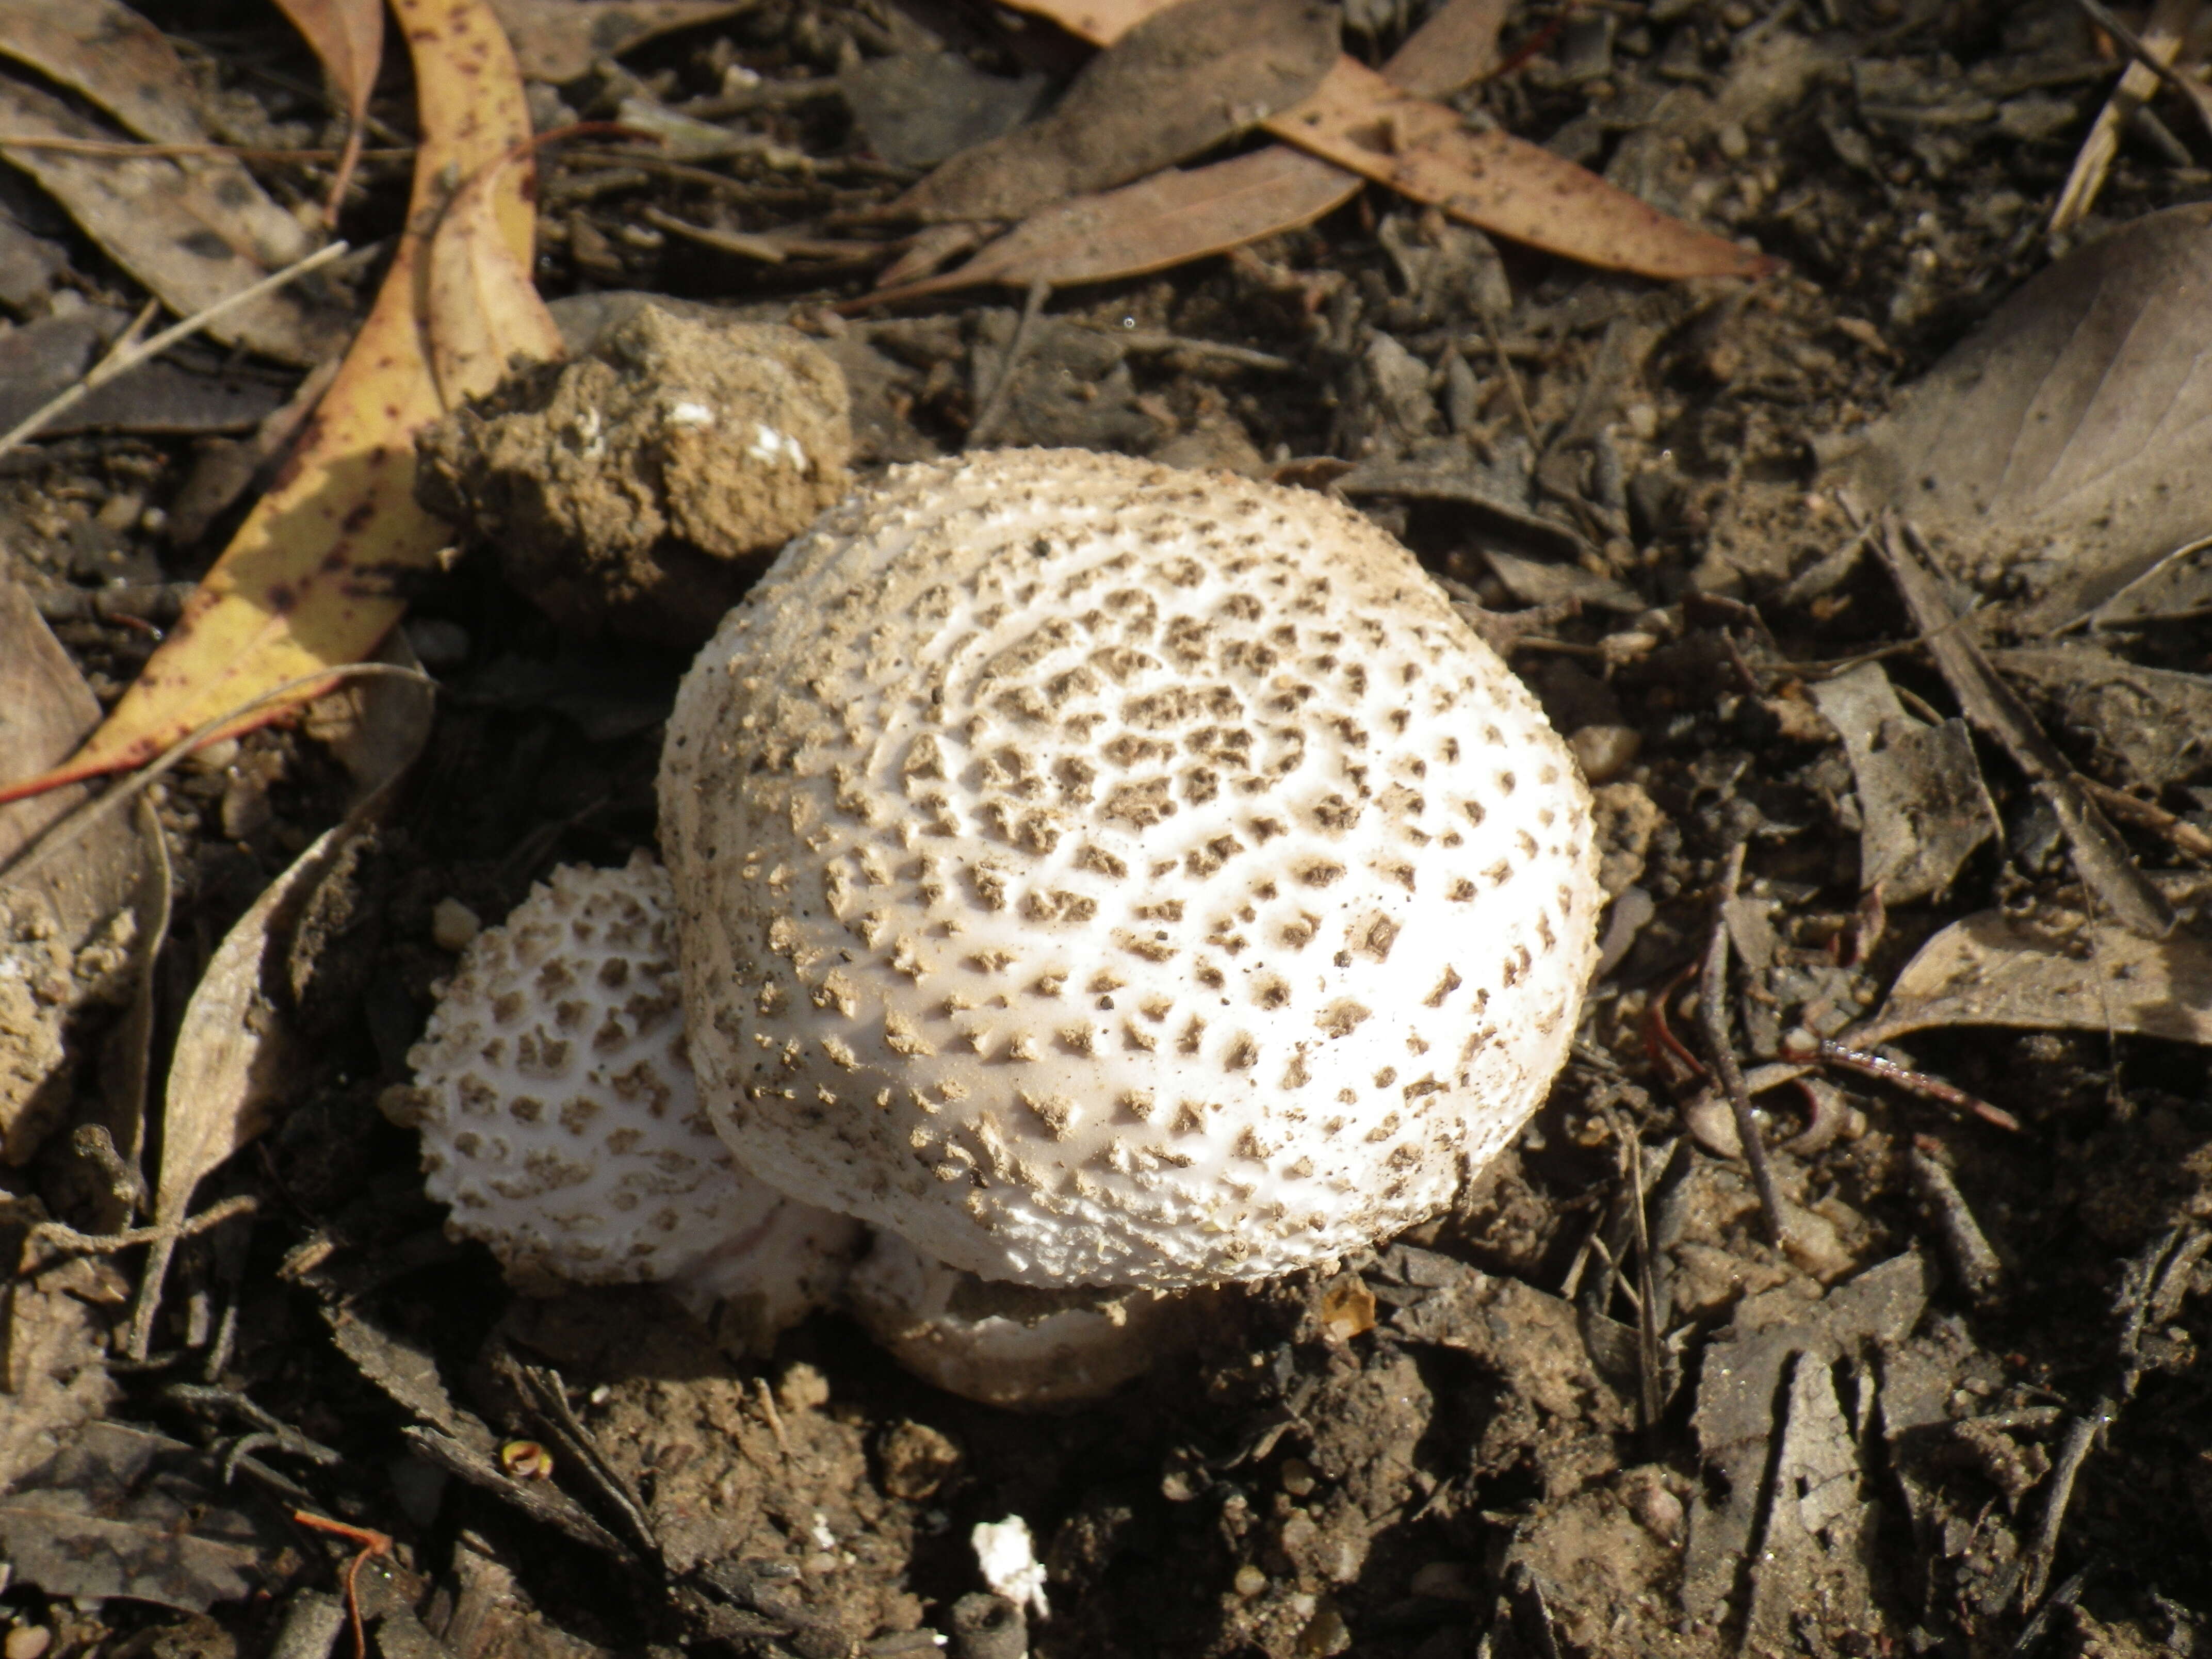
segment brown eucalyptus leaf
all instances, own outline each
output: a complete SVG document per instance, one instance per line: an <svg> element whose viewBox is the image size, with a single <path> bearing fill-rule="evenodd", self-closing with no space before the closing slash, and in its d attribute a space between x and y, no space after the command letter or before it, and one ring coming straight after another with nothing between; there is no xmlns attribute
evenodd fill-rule
<svg viewBox="0 0 2212 1659"><path fill-rule="evenodd" d="M1508 0L1443 0L1383 66L1385 77L1404 90L1425 98L1443 99L1494 71L1499 63L1498 38L1508 8Z"/></svg>
<svg viewBox="0 0 2212 1659"><path fill-rule="evenodd" d="M664 33L724 19L751 9L756 0L491 0L491 6L512 44L522 73L529 78L557 83L572 81L587 73L596 60L613 57Z"/></svg>
<svg viewBox="0 0 2212 1659"><path fill-rule="evenodd" d="M2009 577L2030 595L2012 621L2021 635L2041 635L2080 618L2173 552L2212 533L2212 476L2203 460L2212 440L2212 204L2197 204L2147 215L2063 258L2033 279L1926 375L1899 407L1874 426L1841 466L1840 477L1872 505L1892 505L1928 534L1951 574L1982 586Z"/></svg>
<svg viewBox="0 0 2212 1659"><path fill-rule="evenodd" d="M1338 56L1339 17L1334 6L1315 0L1184 0L1139 23L1085 67L1052 111L1042 118L953 157L893 204L891 211L923 221L1012 220L1076 195L1110 189L1184 160L1302 100L1319 84Z"/></svg>
<svg viewBox="0 0 2212 1659"><path fill-rule="evenodd" d="M303 247L296 222L279 212L291 234L279 235L269 217L247 210L251 200L266 200L244 175L187 166L183 159L83 154L0 143L0 157L36 179L100 247L179 316L194 315L262 279L290 258L282 246ZM208 325L212 337L292 364L310 365L339 349L350 328L350 318L303 296L295 284L228 313ZM0 132L10 137L112 141L113 132L92 123L52 95L14 78L0 77Z"/></svg>
<svg viewBox="0 0 2212 1659"><path fill-rule="evenodd" d="M1117 191L1071 198L1036 213L955 272L902 286L902 273L929 270L961 250L913 249L879 275L877 299L905 298L983 283L1026 289L1038 282L1057 286L1127 277L1168 268L1310 223L1351 198L1363 185L1359 176L1289 146L1279 144L1200 167L1162 172ZM1499 0L1450 0L1384 64L1385 78L1410 89L1474 76L1482 15L1489 15L1488 39L1494 48ZM916 242L966 228L945 225L925 230Z"/></svg>
<svg viewBox="0 0 2212 1659"><path fill-rule="evenodd" d="M360 152L368 105L380 65L385 26L383 0L277 0L279 5L314 52L339 97L348 119L348 137L331 185L327 216L334 220Z"/></svg>
<svg viewBox="0 0 2212 1659"><path fill-rule="evenodd" d="M2212 1045L2212 946L2179 929L2160 939L2148 939L2124 927L2071 915L2026 918L1993 910L1966 917L1933 937L1899 975L1880 1017L1853 1036L1864 1044L1936 1026L1987 1025L2032 1030L2086 1030Z"/></svg>
<svg viewBox="0 0 2212 1659"><path fill-rule="evenodd" d="M1024 289L1037 281L1055 286L1121 278L1170 267L1310 222L1346 200L1360 185L1357 178L1285 146L1273 146L1194 169L1170 168L1118 190L1072 198L1037 212L955 271L876 291L871 301L901 300L985 283Z"/></svg>
<svg viewBox="0 0 2212 1659"><path fill-rule="evenodd" d="M1662 278L1763 276L1775 268L1774 260L1650 207L1636 197L1540 147L1503 132L1471 132L1459 112L1416 95L1396 80L1401 68L1395 60L1388 75L1340 54L1310 95L1261 123L1267 131L1304 150L1481 228L1597 266ZM1072 33L1101 46L1114 42L1160 12L1159 0L1015 0L1019 9L1050 17Z"/></svg>
<svg viewBox="0 0 2212 1659"><path fill-rule="evenodd" d="M323 882L350 859L392 797L387 784L311 844L251 905L217 947L185 1010L171 1059L161 1121L160 1169L154 1184L154 1219L162 1225L182 1221L200 1180L271 1126L276 1106L295 1087L311 1055L292 1016L291 942L299 921Z"/></svg>

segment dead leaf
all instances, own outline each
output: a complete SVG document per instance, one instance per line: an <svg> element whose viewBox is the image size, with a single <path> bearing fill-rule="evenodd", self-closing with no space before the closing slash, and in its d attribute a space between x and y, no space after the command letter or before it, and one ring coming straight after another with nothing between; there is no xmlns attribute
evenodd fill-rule
<svg viewBox="0 0 2212 1659"><path fill-rule="evenodd" d="M519 240L502 218L514 204L529 211L520 168L527 169L531 151L520 146L483 167L458 191L440 220L428 252L428 320L431 364L439 394L448 410L490 392L514 366L561 360L567 355L557 325L534 285L531 273L532 239L526 228Z"/></svg>
<svg viewBox="0 0 2212 1659"><path fill-rule="evenodd" d="M336 169L325 211L325 219L334 223L362 147L366 112L380 64L384 34L384 13L381 0L276 0L278 4L313 51L339 95L349 125L344 147Z"/></svg>
<svg viewBox="0 0 2212 1659"><path fill-rule="evenodd" d="M14 58L106 112L136 136L167 145L205 144L214 137L192 93L193 81L169 40L118 0L13 0L0 10L0 53ZM269 197L242 164L227 155L176 156L169 171L191 179L196 210L221 211L225 222L222 237L267 271L292 264L313 252L315 240L295 216ZM335 334L345 319L330 316L325 325Z"/></svg>
<svg viewBox="0 0 2212 1659"><path fill-rule="evenodd" d="M216 1459L163 1436L117 1423L88 1424L75 1442L0 1502L0 1556L10 1561L16 1579L56 1597L121 1597L202 1613L221 1602L240 1600L264 1589L286 1540L221 1497Z"/></svg>
<svg viewBox="0 0 2212 1659"><path fill-rule="evenodd" d="M1077 198L1038 212L954 271L877 290L867 296L869 303L902 300L985 283L1024 288L1040 281L1055 287L1134 276L1164 269L1311 222L1350 198L1359 181L1295 150L1278 144L1196 169L1169 168L1116 191Z"/></svg>
<svg viewBox="0 0 2212 1659"><path fill-rule="evenodd" d="M1182 0L1135 26L1083 69L1048 115L953 157L890 205L887 214L930 222L1014 219L1066 198L1125 184L1211 147L1308 96L1337 57L1338 15L1334 7L1310 0Z"/></svg>
<svg viewBox="0 0 2212 1659"><path fill-rule="evenodd" d="M1876 540L1913 623L1968 720L2001 744L2033 782L2037 794L2051 807L2065 833L2075 872L2104 906L2125 926L2146 938L2161 938L2175 926L2174 909L2136 866L2122 840L2086 793L2069 763L2037 725L2018 697L1994 671L1907 537L1890 528Z"/></svg>
<svg viewBox="0 0 2212 1659"><path fill-rule="evenodd" d="M1442 99L1492 73L1499 64L1498 41L1508 8L1508 0L1443 0L1384 65L1383 74L1395 85L1421 98Z"/></svg>
<svg viewBox="0 0 2212 1659"><path fill-rule="evenodd" d="M935 227L923 232L914 248L884 270L868 302L906 299L984 283L1026 289L1041 281L1053 287L1125 278L1171 267L1308 224L1347 201L1363 186L1358 175L1279 143L1194 169L1166 169L1121 190L1073 198L1035 214L954 272L905 283L908 272L930 270L965 249L954 243L924 248L918 244L966 227ZM1466 61L1470 14L1497 8L1496 0L1452 0L1388 61L1383 74L1401 86L1449 78ZM1458 21L1432 33L1449 15Z"/></svg>
<svg viewBox="0 0 2212 1659"><path fill-rule="evenodd" d="M2009 577L2030 593L2012 624L2024 636L2045 635L2080 618L2172 553L2212 534L2212 501L2203 458L2212 438L2212 205L2197 204L2148 214L2051 265L2007 301L1976 333L1947 356L1842 464L1839 477L1870 505L1892 505L1928 534L1949 572L1978 586Z"/></svg>
<svg viewBox="0 0 2212 1659"><path fill-rule="evenodd" d="M1763 275L1775 262L1664 214L1545 149L1499 132L1472 133L1456 112L1401 90L1377 72L1340 56L1311 97L1261 124L1275 137L1482 228L1598 266L1658 277ZM1070 32L1102 46L1159 9L1157 0L1019 0L1019 9L1049 17Z"/></svg>
<svg viewBox="0 0 2212 1659"><path fill-rule="evenodd" d="M1996 815L1978 769L1965 720L1954 719L1933 726L1908 716L1881 664L1871 662L1808 688L1822 716L1844 740L1852 772L1861 820L1860 885L1863 891L1880 891L1884 904L1906 904L1944 893L1970 854L1997 832Z"/></svg>
<svg viewBox="0 0 2212 1659"><path fill-rule="evenodd" d="M2008 678L2027 687L2054 728L2094 741L2098 766L2110 764L2114 775L2130 785L2160 791L2196 778L2212 768L2212 677L2137 665L2085 644L2065 642L2049 647L1998 651L1990 660Z"/></svg>
<svg viewBox="0 0 2212 1659"><path fill-rule="evenodd" d="M393 576L428 566L450 534L413 501L414 433L441 412L416 304L426 234L442 205L448 177L471 178L529 136L528 115L507 48L483 0L392 0L415 58L422 128L409 224L374 307L276 485L256 507L136 683L83 750L40 784L70 781L143 764L185 736L286 683L365 656L404 611ZM521 167L503 173L493 210L518 258L527 258L534 227ZM224 728L235 732L275 719L282 707L264 708ZM311 685L289 702L316 695Z"/></svg>
<svg viewBox="0 0 2212 1659"><path fill-rule="evenodd" d="M532 79L562 84L586 74L598 59L614 57L660 34L723 19L750 9L757 0L491 0L492 8L512 45L522 74Z"/></svg>
<svg viewBox="0 0 2212 1659"><path fill-rule="evenodd" d="M1872 1345L1901 1341L1917 1322L1934 1283L1931 1268L1917 1254L1905 1254L1877 1265L1808 1304L1800 1285L1787 1285L1747 1297L1737 1305L1731 1324L1705 1348L1692 1422L1705 1464L1722 1478L1700 1490L1692 1507L1690 1537L1683 1556L1681 1595L1684 1607L1696 1619L1719 1619L1739 1591L1767 1490L1780 1381L1795 1355L1830 1362Z"/></svg>
<svg viewBox="0 0 2212 1659"><path fill-rule="evenodd" d="M261 280L286 261L272 259L231 198L236 181L220 173L187 171L177 159L84 155L0 143L0 156L32 177L61 204L84 233L179 317L193 315ZM309 364L340 348L346 319L288 289L237 307L209 325L215 337L294 364ZM0 78L0 129L11 137L106 139L113 137L54 97L13 78Z"/></svg>
<svg viewBox="0 0 2212 1659"><path fill-rule="evenodd" d="M53 1456L86 1422L103 1413L118 1392L104 1364L109 1320L86 1290L96 1288L108 1264L79 1259L27 1275L15 1272L24 1233L46 1218L36 1201L0 1198L0 1492Z"/></svg>
<svg viewBox="0 0 2212 1659"><path fill-rule="evenodd" d="M1404 92L1351 58L1340 58L1320 88L1300 106L1263 124L1273 135L1480 228L1596 266L1664 279L1721 276L1754 276L1773 269L1772 260L1668 216L1547 149L1501 131L1474 132L1455 112Z"/></svg>
<svg viewBox="0 0 2212 1659"><path fill-rule="evenodd" d="M0 806L0 1160L17 1166L27 1161L64 1114L72 1066L64 1030L70 1013L94 990L78 972L76 957L131 901L140 876L143 849L128 824L114 820L99 825L26 877L9 878L8 870L21 854L83 802L88 792L78 787ZM36 772L69 752L99 720L99 704L21 587L0 581L0 788L15 771Z"/></svg>
<svg viewBox="0 0 2212 1659"><path fill-rule="evenodd" d="M1929 940L1898 977L1880 1016L1850 1035L1854 1045L1863 1046L1929 1028L1967 1025L2104 1031L2212 1046L2212 946L2179 930L2162 939L2148 939L2114 923L2091 921L2071 912L2023 918L1992 909L1955 922Z"/></svg>

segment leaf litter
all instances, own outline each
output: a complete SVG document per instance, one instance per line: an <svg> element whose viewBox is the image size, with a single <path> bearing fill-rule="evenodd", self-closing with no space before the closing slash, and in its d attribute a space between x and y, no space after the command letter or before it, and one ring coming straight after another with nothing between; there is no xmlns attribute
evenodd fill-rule
<svg viewBox="0 0 2212 1659"><path fill-rule="evenodd" d="M2106 632L2100 682L2113 707L2087 747L2071 717L2042 735L2002 690L2008 657L1965 592L1864 533L1818 578L1733 593L1711 511L1807 433L1776 387L1852 388L1824 306L1803 286L1635 314L1602 278L1533 276L1518 264L1475 329L1437 301L1463 262L1390 234L1355 284L1338 226L1032 322L1001 312L848 328L785 310L879 379L871 442L942 443L1018 368L1043 384L1116 329L1167 345L1114 352L1093 398L1006 396L1002 438L1099 432L1314 480L1403 465L1448 428L1461 473L1492 466L1516 438L1522 514L1547 490L1573 526L1495 547L1454 497L1400 488L1361 497L1495 621L1561 727L1641 739L1600 785L1612 887L1645 903L1540 1132L1418 1240L1241 1309L1194 1367L1066 1421L1030 1425L928 1395L811 1328L766 1365L732 1365L629 1297L525 1309L477 1349L494 1291L460 1272L399 1150L333 1177L286 1124L231 1164L204 1217L259 1196L254 1237L350 1206L328 1233L356 1300L328 1304L329 1352L274 1305L252 1306L237 1355L254 1389L300 1416L326 1394L380 1432L416 1414L404 1482L341 1422L316 1429L363 1455L355 1469L307 1472L318 1506L413 1540L443 1594L492 1581L406 1510L441 1468L484 1494L468 1512L564 1627L597 1633L611 1607L533 1558L546 1526L671 1566L680 1638L842 1652L927 1640L964 1568L921 1565L908 1540L944 1523L896 1494L888 1449L914 1415L941 1425L963 1472L933 1501L958 1525L1015 1507L1036 1523L1057 1617L1032 1633L1042 1652L1459 1653L1637 1640L1698 1655L1755 1642L1854 1652L1868 1640L2043 1641L2062 1620L2149 1631L2190 1584L2174 1546L2130 1530L2115 1496L2172 1486L2169 1407L2191 1396L2198 1244L2172 1224L2203 1191L2192 1109L2159 1044L2201 1041L2192 878L2154 871L2146 884L2180 924L2153 940L2118 923L2154 842L2107 831L2094 919L2039 829L2036 786L2126 791L2185 825L2198 769L2156 749L2140 710L2188 708L2174 637ZM427 859L402 943L260 945L262 1019L278 1014L306 952L372 952L385 979L359 1018L406 1025L439 962L418 941L428 895L468 886L485 916L514 896L483 872L524 825L526 864L565 838L649 835L637 763L587 758L544 709L462 702L431 726L430 787L391 830ZM1716 857L1736 848L1747 876L1722 910L1738 963L1716 1040L1772 1060L1801 1028L1865 1043L1966 1025L2028 1035L1930 1049L2020 1111L2011 1136L1929 1110L1903 1066L1807 1097L1805 1133L1771 1151L1796 1248L1769 1248L1741 1166L1680 1136L1649 1013L1704 936ZM104 1255L75 1254L9 1289L62 1343L71 1386L116 1387L92 1363L131 1291ZM155 1326L221 1370L230 1340L201 1327L246 1225L181 1249L185 1286ZM432 1650L441 1605L379 1559L362 1593L385 1650ZM1855 505L1792 480L1788 552L1825 561ZM542 1436L562 1486L533 1505L488 1437ZM2064 1574L2118 1537L2155 1595ZM207 1461L179 1488L210 1523L159 1535L230 1543ZM1796 120L1824 146L1880 145L1814 97ZM284 744L375 736L386 715L314 716ZM289 1099L295 1123L336 1123L312 1054ZM1315 418L1281 364L1304 369L1345 411ZM209 1085L217 1121L253 1096L221 1064ZM2072 670L2015 665L2046 709ZM2023 758L1978 766L1962 720ZM234 1018L245 976L223 972L203 989ZM2012 1291L2003 1326L1986 1325L1991 1261ZM1649 1404L1692 1389L1691 1437ZM153 1511L118 1550L150 1569ZM1901 624L1869 543L1912 601ZM1995 854L1974 850L1992 809L2007 832ZM358 1547L331 1543L341 1586ZM1831 269L1863 302L1880 287Z"/></svg>

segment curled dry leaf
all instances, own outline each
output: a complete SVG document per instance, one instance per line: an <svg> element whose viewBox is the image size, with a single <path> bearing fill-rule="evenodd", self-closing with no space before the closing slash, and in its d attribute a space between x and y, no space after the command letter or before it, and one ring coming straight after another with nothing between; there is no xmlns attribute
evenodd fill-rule
<svg viewBox="0 0 2212 1659"><path fill-rule="evenodd" d="M290 1017L295 989L291 946L295 929L326 879L343 877L361 842L381 820L428 731L428 690L417 683L402 681L365 707L380 709L386 729L414 733L414 743L385 756L392 770L337 825L319 836L241 915L211 957L179 1023L164 1094L158 1173L152 1186L155 1226L173 1229L185 1222L194 1190L204 1177L270 1126L275 1107L296 1082L307 1052ZM151 1291L142 1291L142 1310L151 1308L169 1251L157 1242L147 1268Z"/></svg>
<svg viewBox="0 0 2212 1659"><path fill-rule="evenodd" d="M2175 551L2212 535L2212 498L2203 459L2212 434L2212 204L2199 204L2147 215L2051 265L2000 307L1976 333L1944 357L1895 410L1875 424L1841 465L1840 475L1869 504L1894 506L1928 534L1951 574L1978 585L2008 577L2029 594L2012 623L2023 636L2045 635L2083 617Z"/></svg>
<svg viewBox="0 0 2212 1659"><path fill-rule="evenodd" d="M480 169L455 195L441 216L428 252L428 337L432 368L441 398L447 409L489 392L519 361L532 363L558 360L566 355L559 328L534 286L530 270L532 233L529 201L518 183L517 170L530 165L527 146L511 150Z"/></svg>
<svg viewBox="0 0 2212 1659"><path fill-rule="evenodd" d="M86 747L43 781L70 781L143 764L185 736L293 679L365 656L404 609L394 577L429 565L448 534L413 501L414 432L441 412L416 299L426 238L451 176L471 179L528 137L529 120L510 52L483 0L393 0L414 56L422 127L409 225L374 307L293 456L195 594L172 634ZM492 211L519 258L527 259L532 222L523 193L527 172L518 166L502 173ZM282 711L274 705L239 719L231 732L264 723Z"/></svg>
<svg viewBox="0 0 2212 1659"><path fill-rule="evenodd" d="M2068 913L2024 917L1991 910L1956 921L1930 939L1897 978L1881 1014L1852 1036L1861 1046L1929 1027L1988 1025L2030 1030L2087 1030L2212 1045L2212 947L2179 930L2161 939L2148 939L2115 924Z"/></svg>
<svg viewBox="0 0 2212 1659"><path fill-rule="evenodd" d="M334 222L361 150L367 106L380 66L384 33L383 0L277 0L279 5L314 52L341 99L349 125L344 147L333 179L325 216Z"/></svg>
<svg viewBox="0 0 2212 1659"><path fill-rule="evenodd" d="M1182 0L1137 24L1085 66L1049 113L951 158L891 204L889 213L930 222L1013 219L1072 196L1125 184L1223 142L1311 94L1337 56L1338 14L1316 0Z"/></svg>

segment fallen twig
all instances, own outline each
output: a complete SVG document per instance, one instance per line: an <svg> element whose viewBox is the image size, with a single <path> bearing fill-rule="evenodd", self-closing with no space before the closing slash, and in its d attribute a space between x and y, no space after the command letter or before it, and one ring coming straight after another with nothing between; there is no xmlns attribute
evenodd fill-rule
<svg viewBox="0 0 2212 1659"><path fill-rule="evenodd" d="M4 456L101 386L234 311L283 287L311 271L335 261L350 250L349 243L338 240L209 307L135 346L114 351L73 386L63 391L0 437L0 456Z"/></svg>
<svg viewBox="0 0 2212 1659"><path fill-rule="evenodd" d="M1712 933L1701 974L1698 1014L1715 1067L1729 1103L1741 1146L1751 1174L1771 1243L1785 1250L1790 1240L1787 1219L1729 1030L1728 1002L1729 933L1725 908L1740 884L1747 846L1739 840L1729 850L1716 894Z"/></svg>

